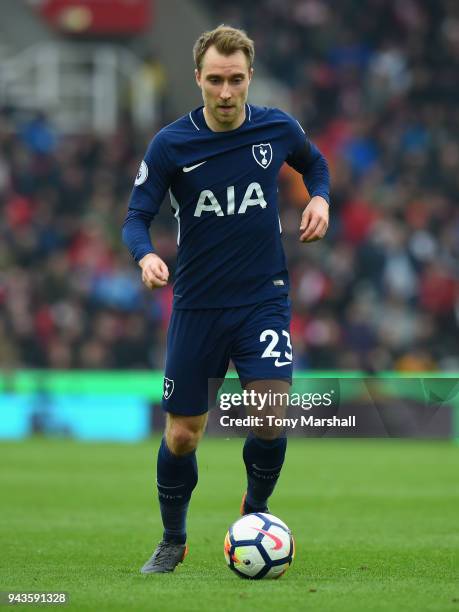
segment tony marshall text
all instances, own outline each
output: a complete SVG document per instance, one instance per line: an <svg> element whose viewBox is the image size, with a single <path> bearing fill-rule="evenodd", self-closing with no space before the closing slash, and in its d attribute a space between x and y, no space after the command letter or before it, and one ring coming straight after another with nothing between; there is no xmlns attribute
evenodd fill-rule
<svg viewBox="0 0 459 612"><path fill-rule="evenodd" d="M280 418L273 415L267 415L263 417L257 416L247 416L243 418L232 418L227 415L220 416L220 425L224 427L239 427L243 426L256 427L263 427L265 423L269 426L284 427L294 429L298 426L303 427L356 427L356 419L355 414L346 418L339 418L336 416L329 418L320 418L312 416L303 416L295 418Z"/></svg>

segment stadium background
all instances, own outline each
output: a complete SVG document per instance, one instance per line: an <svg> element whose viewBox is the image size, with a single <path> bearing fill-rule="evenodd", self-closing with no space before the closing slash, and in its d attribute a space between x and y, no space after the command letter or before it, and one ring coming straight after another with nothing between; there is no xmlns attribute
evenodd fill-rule
<svg viewBox="0 0 459 612"><path fill-rule="evenodd" d="M457 611L459 570L457 524L458 424L459 336L458 332L459 178L459 7L455 0L260 0L256 2L195 0L0 0L0 550L0 591L67 591L73 610L180 610L235 609L312 609L327 612ZM270 507L294 530L297 552L294 567L276 584L242 583L223 567L223 534L236 516L246 477L240 457L243 440L206 436L199 448L200 485L194 494L189 523L191 554L175 574L160 581L145 580L137 571L161 533L153 476L154 460L162 424L161 398L165 337L172 296L170 287L151 293L142 288L139 271L119 238L133 179L148 142L158 128L201 103L193 78L191 46L199 33L222 22L245 27L256 43L257 57L249 101L289 109L327 156L332 172L331 226L324 241L300 246L297 229L306 194L300 178L287 168L282 169L280 188L281 216L292 284L294 364L307 390L339 388L344 410L371 416L357 433L386 440L290 440L286 465ZM166 201L153 227L155 245L173 271L177 228ZM387 440L391 437L447 438L443 440ZM336 435L319 429L316 436Z"/></svg>
<svg viewBox="0 0 459 612"><path fill-rule="evenodd" d="M459 371L458 297L459 223L457 196L459 189L459 126L457 81L459 50L459 14L455 2L346 0L335 5L324 0L298 0L224 4L219 2L47 0L2 4L0 59L0 359L2 368L4 435L34 430L68 430L66 423L53 423L45 405L65 403L53 412L81 411L82 398L74 399L75 390L101 379L93 374L113 369L117 373L161 371L164 362L165 338L172 300L172 286L152 293L142 287L139 271L119 238L133 179L149 139L161 127L201 102L193 80L192 43L200 31L223 22L245 27L257 44L256 72L250 95L251 102L278 105L295 114L330 162L333 188L330 229L325 240L305 246L298 242L298 221L307 196L300 176L285 165L280 178L280 211L292 283L294 364L297 372L426 373ZM177 228L167 201L153 227L155 247L174 272ZM161 378L143 376L142 402L130 395L141 423L158 394L148 392ZM94 383L97 397L83 402L92 416L105 392L105 409L115 413L114 398L106 396L113 383ZM119 409L122 423L123 403L135 385L127 376ZM71 395L54 397L54 384Z"/></svg>

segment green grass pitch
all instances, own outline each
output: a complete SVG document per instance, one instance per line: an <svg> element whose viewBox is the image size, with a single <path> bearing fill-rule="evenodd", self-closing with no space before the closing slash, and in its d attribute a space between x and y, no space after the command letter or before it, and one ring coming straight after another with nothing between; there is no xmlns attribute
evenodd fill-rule
<svg viewBox="0 0 459 612"><path fill-rule="evenodd" d="M0 445L0 590L31 591L68 591L72 610L233 611L237 610L402 611L459 611L459 448L452 443L391 440L290 440L286 464L276 493L271 500L271 511L287 522L296 537L297 552L294 564L279 581L243 581L227 569L223 556L223 540L227 527L236 519L245 478L241 457L242 439L205 439L199 450L200 481L192 501L189 522L189 556L172 575L141 576L139 570L161 535L154 483L155 458L158 439L137 445L89 444L66 441L37 439Z"/></svg>

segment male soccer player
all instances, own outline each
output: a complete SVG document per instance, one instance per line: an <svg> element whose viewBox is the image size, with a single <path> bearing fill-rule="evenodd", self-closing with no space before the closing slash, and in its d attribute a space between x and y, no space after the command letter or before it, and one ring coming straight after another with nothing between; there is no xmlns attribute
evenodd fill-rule
<svg viewBox="0 0 459 612"><path fill-rule="evenodd" d="M123 230L123 239L142 270L142 281L150 289L167 285L169 274L167 266L153 249L148 229L168 189L178 228L178 253L173 310L168 331L163 403L168 418L157 461L157 484L164 537L141 571L147 573L172 572L186 554L186 517L190 498L198 477L195 451L207 423L209 379L223 379L232 358L243 387L249 391L288 393L292 375L292 349L290 341L289 283L282 243L277 201L277 177L284 161L302 174L311 198L301 217L299 239L305 243L323 238L328 226L329 175L326 161L296 120L281 110L254 106L246 102L253 71L254 45L243 31L223 26L201 35L194 45L195 76L205 104L162 129L153 139L138 172ZM277 428L261 427L252 430L244 444L243 457L247 473L247 489L242 501L241 514L267 510L267 501L274 489L283 464L286 448L285 434Z"/></svg>

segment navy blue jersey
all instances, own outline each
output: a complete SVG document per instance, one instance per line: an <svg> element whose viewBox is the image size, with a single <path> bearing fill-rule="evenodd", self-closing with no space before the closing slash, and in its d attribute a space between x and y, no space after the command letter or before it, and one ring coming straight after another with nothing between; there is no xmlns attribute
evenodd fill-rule
<svg viewBox="0 0 459 612"><path fill-rule="evenodd" d="M177 239L178 249L176 275L174 285L174 307L183 309L235 307L259 302L288 293L289 281L281 239L281 227L278 210L277 179L281 166L285 161L302 173L311 196L320 195L329 200L329 181L327 164L320 152L308 139L297 121L281 110L247 105L245 122L238 128L230 131L214 132L206 125L202 106L164 128L155 136L149 146L136 178L123 231L124 240L137 261L153 249L147 229L169 190L173 213L178 222Z"/></svg>

